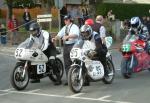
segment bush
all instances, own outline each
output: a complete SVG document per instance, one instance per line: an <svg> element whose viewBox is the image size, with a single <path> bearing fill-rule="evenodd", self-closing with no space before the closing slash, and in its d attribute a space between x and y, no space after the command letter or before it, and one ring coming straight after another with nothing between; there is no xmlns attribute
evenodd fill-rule
<svg viewBox="0 0 150 103"><path fill-rule="evenodd" d="M121 20L128 19L134 16L141 16L139 17L145 16L149 16L150 14L149 15L150 4L128 4L112 3L100 3L102 4L97 4L96 7L96 14L106 15L104 16L106 16L108 11L111 10L114 12L112 13L116 15L115 16L116 18Z"/></svg>

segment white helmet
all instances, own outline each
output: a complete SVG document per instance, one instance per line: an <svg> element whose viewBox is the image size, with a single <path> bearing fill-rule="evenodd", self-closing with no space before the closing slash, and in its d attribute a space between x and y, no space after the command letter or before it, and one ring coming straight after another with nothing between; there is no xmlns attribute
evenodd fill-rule
<svg viewBox="0 0 150 103"><path fill-rule="evenodd" d="M132 17L130 21L131 25L131 27L135 28L139 28L141 25L141 21L139 17Z"/></svg>
<svg viewBox="0 0 150 103"><path fill-rule="evenodd" d="M87 25L83 25L80 29L81 35L83 38L83 39L88 40L91 36L93 31L91 27L92 26Z"/></svg>

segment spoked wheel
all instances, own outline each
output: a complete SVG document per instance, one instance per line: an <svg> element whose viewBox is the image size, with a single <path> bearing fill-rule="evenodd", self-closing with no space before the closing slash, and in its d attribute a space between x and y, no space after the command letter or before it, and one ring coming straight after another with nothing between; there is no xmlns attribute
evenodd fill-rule
<svg viewBox="0 0 150 103"><path fill-rule="evenodd" d="M55 58L55 59L54 63L56 63L52 65L56 65L51 67L56 67L51 69L53 70L51 75L49 75L49 78L54 82L58 81L57 80L57 78L61 79L64 73L63 63L62 62L59 58Z"/></svg>
<svg viewBox="0 0 150 103"><path fill-rule="evenodd" d="M111 84L114 79L115 75L115 71L114 66L111 59L109 58L106 59L107 68L105 68L107 71L107 73L102 80L105 84Z"/></svg>
<svg viewBox="0 0 150 103"><path fill-rule="evenodd" d="M73 66L69 69L68 78L68 85L71 91L75 93L79 93L82 89L83 85L83 77L82 73L80 79L79 77L80 67L76 65L74 66Z"/></svg>
<svg viewBox="0 0 150 103"><path fill-rule="evenodd" d="M29 77L28 72L29 71L25 70L25 73L23 77L24 65L24 63L19 62L17 63L16 64L16 65L12 72L11 71L10 79L12 86L17 90L24 90L28 84L29 80Z"/></svg>
<svg viewBox="0 0 150 103"><path fill-rule="evenodd" d="M121 64L121 72L124 78L127 79L131 78L132 74L132 70L131 72L132 68L130 68L131 59L124 59L123 57Z"/></svg>

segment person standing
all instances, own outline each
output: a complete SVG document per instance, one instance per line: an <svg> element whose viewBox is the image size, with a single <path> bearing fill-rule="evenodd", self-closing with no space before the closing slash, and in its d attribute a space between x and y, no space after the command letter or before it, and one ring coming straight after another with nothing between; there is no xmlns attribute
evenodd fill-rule
<svg viewBox="0 0 150 103"><path fill-rule="evenodd" d="M8 28L11 33L10 36L12 46L13 45L17 45L18 43L18 38L19 38L17 34L18 30L19 30L18 27L18 21L15 16L16 15L12 15L12 17L8 22Z"/></svg>
<svg viewBox="0 0 150 103"><path fill-rule="evenodd" d="M80 31L78 26L77 25L73 23L73 20L71 16L70 15L66 15L65 17L64 15L64 20L65 26L58 32L57 36L55 36L52 40L52 41L56 40L60 38L63 40L63 52L64 62L66 74L66 78L68 77L68 73L70 66L72 63L70 57L70 52L73 46L78 40L79 35L79 31ZM68 82L67 82L63 85L68 85Z"/></svg>
<svg viewBox="0 0 150 103"><path fill-rule="evenodd" d="M63 6L63 7L60 11L61 24L61 28L62 27L65 25L63 21L65 15L67 15L67 10L66 6Z"/></svg>
<svg viewBox="0 0 150 103"><path fill-rule="evenodd" d="M28 8L25 8L23 15L23 19L25 24L25 28L28 32L30 23L31 17L31 16L28 10Z"/></svg>
<svg viewBox="0 0 150 103"><path fill-rule="evenodd" d="M7 43L6 38L6 33L7 35L6 30L6 29L3 23L2 25L1 23L0 28L0 32L1 40L1 44L5 45Z"/></svg>
<svg viewBox="0 0 150 103"><path fill-rule="evenodd" d="M102 15L98 15L96 18L96 24L95 22L92 26L92 29L99 34L102 40L103 44L105 44L106 30L107 29L103 26L104 20L104 19Z"/></svg>

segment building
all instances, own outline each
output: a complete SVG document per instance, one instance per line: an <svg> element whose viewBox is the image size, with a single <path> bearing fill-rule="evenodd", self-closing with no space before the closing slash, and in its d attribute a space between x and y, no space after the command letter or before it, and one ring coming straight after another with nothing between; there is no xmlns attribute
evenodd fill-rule
<svg viewBox="0 0 150 103"><path fill-rule="evenodd" d="M103 0L103 2L108 3L137 3L150 4L150 0Z"/></svg>

